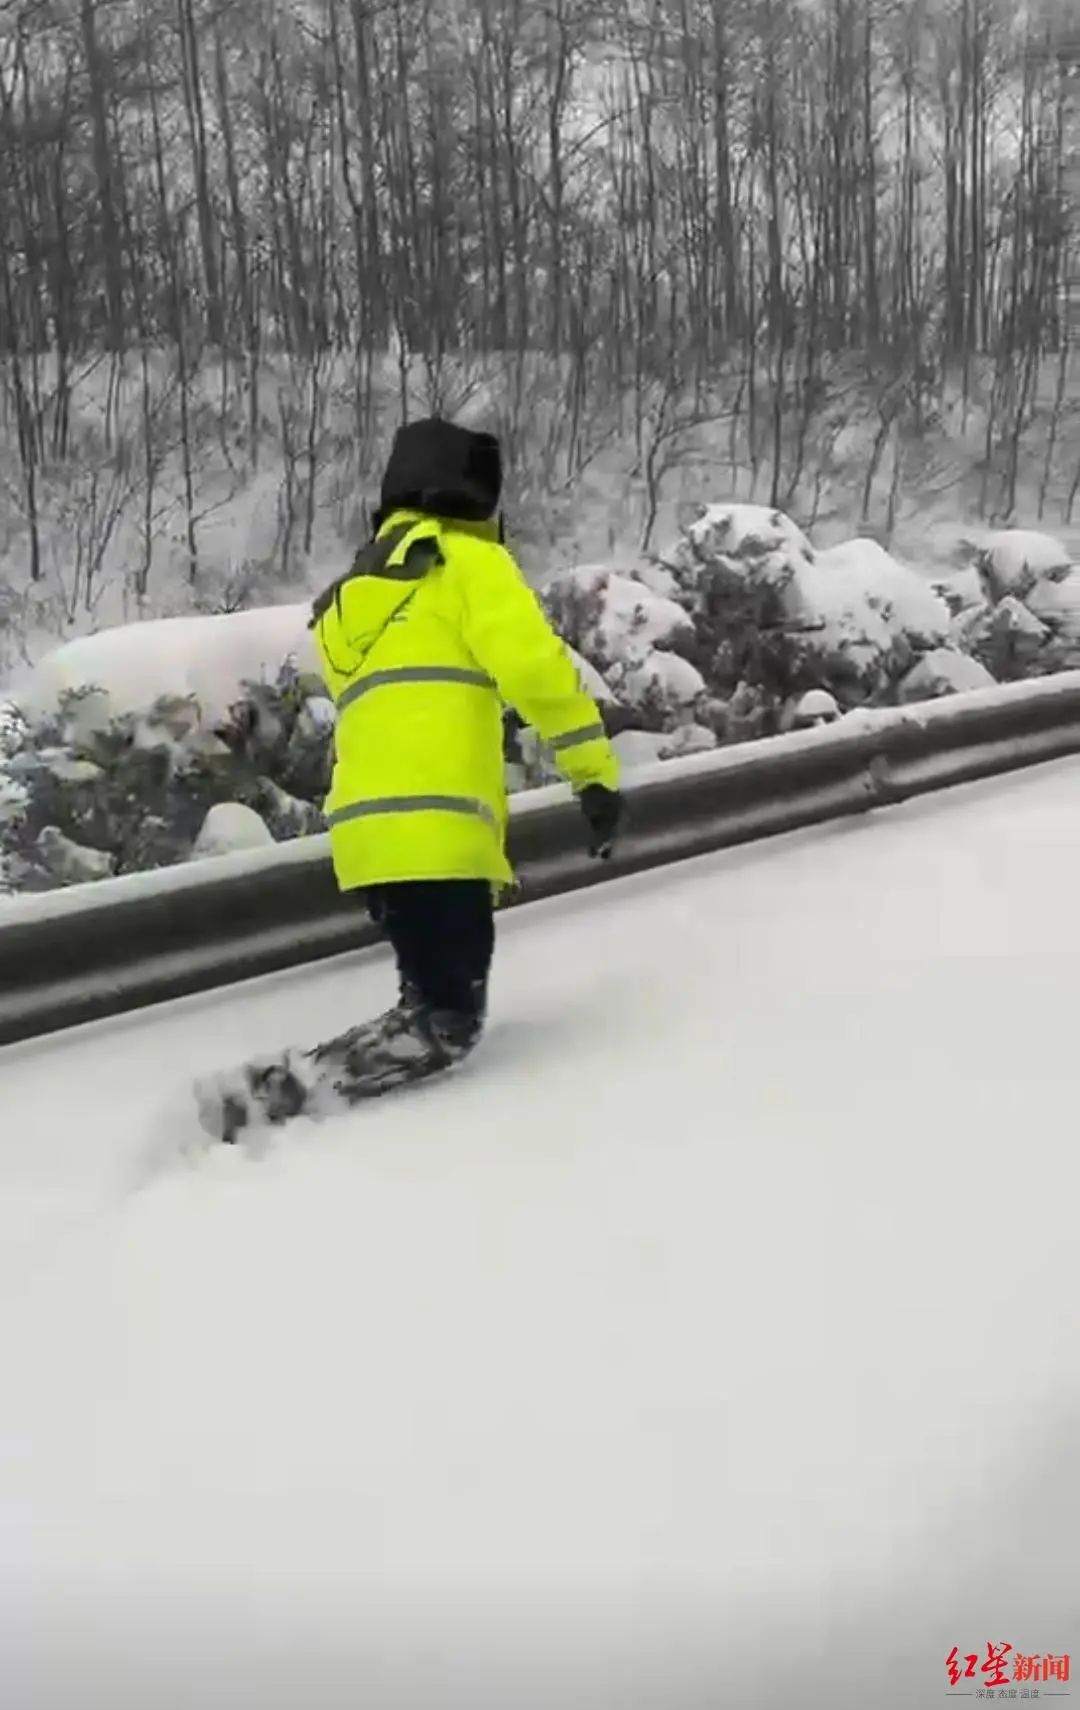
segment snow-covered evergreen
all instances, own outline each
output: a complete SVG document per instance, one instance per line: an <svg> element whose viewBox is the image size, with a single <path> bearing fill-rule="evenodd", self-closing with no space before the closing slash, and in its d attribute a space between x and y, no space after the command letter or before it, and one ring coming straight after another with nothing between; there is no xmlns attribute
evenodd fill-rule
<svg viewBox="0 0 1080 1710"><path fill-rule="evenodd" d="M975 553L973 574L942 586L953 607L951 634L957 645L980 661L997 681L1013 680L1080 666L1080 563L1073 563L1067 546L1052 536L1026 530L992 532Z"/></svg>

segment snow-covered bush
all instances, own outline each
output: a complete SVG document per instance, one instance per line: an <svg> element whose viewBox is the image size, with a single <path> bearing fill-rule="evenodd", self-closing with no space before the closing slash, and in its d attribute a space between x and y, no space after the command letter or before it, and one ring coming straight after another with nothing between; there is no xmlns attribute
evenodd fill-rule
<svg viewBox="0 0 1080 1710"><path fill-rule="evenodd" d="M750 505L718 504L708 506L661 558L676 582L678 600L693 621L694 644L688 653L711 693L726 701L744 686L743 702L754 700L754 723L766 706L786 699L796 685L792 679L792 634L806 625L798 594L798 575L813 564L814 552L805 536L785 514ZM737 725L745 725L748 705L735 714Z"/></svg>
<svg viewBox="0 0 1080 1710"><path fill-rule="evenodd" d="M195 697L160 696L145 713L113 714L109 694L97 688L62 692L57 713L28 723L18 747L0 769L0 854L8 883L19 889L37 890L179 862L194 852L211 853L218 841L212 809L239 807L249 831L256 817L275 841L321 830L331 727L295 671L286 669L273 687L253 683L223 716L208 721Z"/></svg>
<svg viewBox="0 0 1080 1710"><path fill-rule="evenodd" d="M826 635L835 624L841 648L849 641L863 650L863 665L871 677L882 667L894 681L896 670L908 655L917 655L947 642L951 614L945 602L924 579L894 558L874 540L858 538L821 552L801 580L812 607L826 622ZM876 649L877 660L870 662Z"/></svg>
<svg viewBox="0 0 1080 1710"><path fill-rule="evenodd" d="M985 591L983 582L976 565L972 563L967 568L949 576L933 580L931 588L945 603L954 620L973 608L981 608L985 603Z"/></svg>
<svg viewBox="0 0 1080 1710"><path fill-rule="evenodd" d="M954 621L952 632L957 646L984 664L996 681L1012 681L1039 673L1040 665L1051 637L1049 628L1034 615L1023 602L1013 596L1007 596L995 605L983 602L960 613Z"/></svg>
<svg viewBox="0 0 1080 1710"><path fill-rule="evenodd" d="M274 839L264 820L252 809L239 802L225 802L216 804L209 810L192 847L190 859L199 859L272 845Z"/></svg>
<svg viewBox="0 0 1080 1710"><path fill-rule="evenodd" d="M977 554L976 566L987 600L993 604L1010 595L1025 601L1038 582L1060 580L1069 573L1071 562L1068 551L1051 536L1039 532L1024 530L1003 530L989 536Z"/></svg>
<svg viewBox="0 0 1080 1710"><path fill-rule="evenodd" d="M825 689L812 689L790 701L784 710L781 721L782 731L818 728L836 722L842 715L834 696Z"/></svg>
<svg viewBox="0 0 1080 1710"><path fill-rule="evenodd" d="M543 594L553 619L651 731L671 732L692 726L724 742L747 740L795 727L799 700L816 689L830 696L837 711L865 704L894 704L924 656L964 645L954 635L954 613L982 598L980 580L953 601L870 539L856 539L820 552L783 512L749 504L720 503L707 506L654 565L625 573L591 565L560 573Z"/></svg>
<svg viewBox="0 0 1080 1710"><path fill-rule="evenodd" d="M953 642L983 664L997 681L1012 680L1080 667L1080 566L1071 565L1068 551L1050 536L1023 530L1008 530L992 534L977 553L974 569L979 582L979 597L957 609L952 621Z"/></svg>
<svg viewBox="0 0 1080 1710"><path fill-rule="evenodd" d="M26 720L21 710L13 701L0 701L0 764L17 751L26 729Z"/></svg>
<svg viewBox="0 0 1080 1710"><path fill-rule="evenodd" d="M19 794L0 826L7 868L20 888L41 889L167 863L178 858L192 842L209 805L221 794L227 749L202 733L194 703L163 697L145 717L101 717L100 696L90 691L62 695L59 713L31 724L16 754L7 761L7 776Z"/></svg>
<svg viewBox="0 0 1080 1710"><path fill-rule="evenodd" d="M693 625L685 609L676 601L652 590L639 580L604 567L584 566L561 572L549 581L544 590L544 602L558 631L605 676L609 667L643 660L655 649L673 649L681 641L693 644Z"/></svg>
<svg viewBox="0 0 1080 1710"><path fill-rule="evenodd" d="M655 763L659 759L667 757L665 750L668 739L663 733L649 730L627 730L613 738L613 746L623 769L630 770Z"/></svg>
<svg viewBox="0 0 1080 1710"><path fill-rule="evenodd" d="M104 856L115 873L168 864L215 846L218 817L198 843L210 810L234 803L256 816L275 841L321 830L335 715L322 683L304 604L228 614L147 621L81 638L54 650L16 685L11 696L19 717L0 795L0 851L8 883L36 889L100 875ZM80 868L71 848L87 850Z"/></svg>
<svg viewBox="0 0 1080 1710"><path fill-rule="evenodd" d="M933 699L952 694L973 691L994 686L995 679L979 661L955 648L939 648L926 653L902 681L899 687L899 699L906 704Z"/></svg>
<svg viewBox="0 0 1080 1710"><path fill-rule="evenodd" d="M321 803L329 787L332 758L332 741L336 714L321 685L287 665L274 683L246 683L243 694L213 726L239 763L260 778L260 800L254 804L261 813L269 812L270 826L279 837L297 834L287 826L276 823L284 812L287 818L297 804Z"/></svg>
<svg viewBox="0 0 1080 1710"><path fill-rule="evenodd" d="M679 602L648 586L643 579L601 567L582 566L559 573L546 584L543 599L554 626L593 671L593 680L582 676L586 687L603 702L598 686L602 685L607 698L635 710L641 723L659 730L685 721L705 687L702 677L680 654L691 652L695 644L694 623Z"/></svg>
<svg viewBox="0 0 1080 1710"><path fill-rule="evenodd" d="M1031 589L1024 602L1029 613L1046 627L1050 635L1063 651L1069 651L1071 663L1080 655L1080 565L1063 573L1056 571L1053 576L1039 578Z"/></svg>
<svg viewBox="0 0 1080 1710"><path fill-rule="evenodd" d="M924 654L949 642L950 611L944 600L921 578L868 539L857 539L818 553L800 529L781 512L743 504L715 504L707 507L662 559L694 624L695 646L681 648L701 672L710 693L728 701L728 737L735 740L780 729L786 707L812 688L827 688L842 706L895 701L899 684Z"/></svg>
<svg viewBox="0 0 1080 1710"><path fill-rule="evenodd" d="M652 728L666 729L689 718L693 711L707 700L707 685L699 670L686 659L676 654L653 650L638 662L632 659L610 669L611 680L626 701L645 715L645 723Z"/></svg>
<svg viewBox="0 0 1080 1710"><path fill-rule="evenodd" d="M35 842L35 852L43 870L59 886L85 883L112 876L117 870L116 858L112 854L78 843L50 824L42 828Z"/></svg>
<svg viewBox="0 0 1080 1710"><path fill-rule="evenodd" d="M710 727L692 721L679 725L665 734L660 751L660 759L675 758L695 753L705 752L716 748L718 744L717 732Z"/></svg>

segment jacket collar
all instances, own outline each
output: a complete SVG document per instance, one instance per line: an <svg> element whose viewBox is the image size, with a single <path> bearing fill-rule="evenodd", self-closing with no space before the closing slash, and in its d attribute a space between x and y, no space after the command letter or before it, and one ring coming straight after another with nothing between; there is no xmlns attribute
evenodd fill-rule
<svg viewBox="0 0 1080 1710"><path fill-rule="evenodd" d="M498 543L502 534L498 516L486 521L464 521L459 519L439 517L429 513L407 509L398 509L388 514L377 531L376 538L381 539L392 530L407 525L430 524L440 532L449 531L486 541Z"/></svg>

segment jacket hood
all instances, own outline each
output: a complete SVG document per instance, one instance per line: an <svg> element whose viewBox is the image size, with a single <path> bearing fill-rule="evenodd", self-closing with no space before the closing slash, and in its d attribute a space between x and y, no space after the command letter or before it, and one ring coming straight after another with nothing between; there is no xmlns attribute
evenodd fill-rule
<svg viewBox="0 0 1080 1710"><path fill-rule="evenodd" d="M494 435L473 431L435 417L410 423L397 430L382 482L379 509L374 519L377 530L394 510L411 510L468 522L488 522L498 509L502 486L502 469L499 443Z"/></svg>

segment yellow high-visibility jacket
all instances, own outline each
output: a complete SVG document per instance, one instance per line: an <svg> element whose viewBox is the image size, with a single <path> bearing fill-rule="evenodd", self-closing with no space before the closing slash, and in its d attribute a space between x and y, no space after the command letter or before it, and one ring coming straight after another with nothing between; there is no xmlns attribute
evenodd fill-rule
<svg viewBox="0 0 1080 1710"><path fill-rule="evenodd" d="M503 757L502 702L509 705L550 744L564 777L578 790L592 783L617 788L620 768L594 700L584 689L573 661L509 552L498 542L496 524L453 522L404 509L385 518L375 547L359 554L353 570L316 603L312 625L329 690L338 708L332 785L325 806L336 878L345 890L398 881L449 878L486 878L498 887L513 881L505 847L508 813Z"/></svg>

